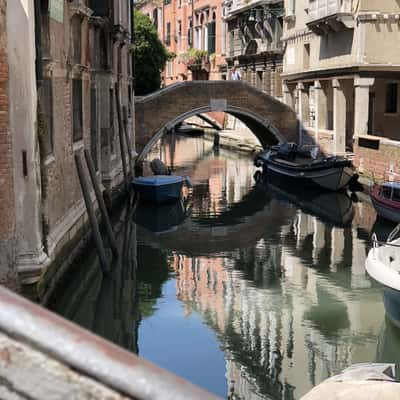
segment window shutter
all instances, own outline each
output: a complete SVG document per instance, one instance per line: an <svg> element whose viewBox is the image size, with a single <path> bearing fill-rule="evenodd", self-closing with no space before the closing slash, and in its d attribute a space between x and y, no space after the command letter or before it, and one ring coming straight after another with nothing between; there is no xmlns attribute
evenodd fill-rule
<svg viewBox="0 0 400 400"><path fill-rule="evenodd" d="M215 53L216 31L216 26L215 21L213 21L208 24L208 54L212 54Z"/></svg>

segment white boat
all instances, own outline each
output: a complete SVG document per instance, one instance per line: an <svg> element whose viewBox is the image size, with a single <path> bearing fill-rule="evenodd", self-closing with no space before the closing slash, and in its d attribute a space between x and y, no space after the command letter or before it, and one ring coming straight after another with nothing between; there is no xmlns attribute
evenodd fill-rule
<svg viewBox="0 0 400 400"><path fill-rule="evenodd" d="M368 255L366 262L366 269L368 274L375 280L385 286L400 292L400 238L397 237L400 230L400 224L390 234L386 242L379 242L375 234L373 237L373 246Z"/></svg>

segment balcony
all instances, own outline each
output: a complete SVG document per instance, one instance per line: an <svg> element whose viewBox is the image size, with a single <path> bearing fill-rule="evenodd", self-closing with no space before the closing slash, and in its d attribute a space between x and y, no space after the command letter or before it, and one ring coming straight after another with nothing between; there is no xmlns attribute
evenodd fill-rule
<svg viewBox="0 0 400 400"><path fill-rule="evenodd" d="M354 16L352 10L352 4L353 0L309 0L309 6L308 10L309 16L309 21L307 25L316 35L325 35L331 32L337 32L354 28Z"/></svg>

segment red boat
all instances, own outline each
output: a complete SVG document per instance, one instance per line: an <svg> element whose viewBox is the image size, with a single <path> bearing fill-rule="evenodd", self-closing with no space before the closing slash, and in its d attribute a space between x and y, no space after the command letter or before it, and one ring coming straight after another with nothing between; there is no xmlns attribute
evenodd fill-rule
<svg viewBox="0 0 400 400"><path fill-rule="evenodd" d="M400 222L400 182L386 182L382 184L374 184L370 192L370 196L375 209L378 215L388 220L398 223Z"/></svg>

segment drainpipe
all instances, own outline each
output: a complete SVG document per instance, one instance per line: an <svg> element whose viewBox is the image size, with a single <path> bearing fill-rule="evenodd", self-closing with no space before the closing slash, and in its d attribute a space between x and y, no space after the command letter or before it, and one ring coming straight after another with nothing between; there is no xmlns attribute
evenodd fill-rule
<svg viewBox="0 0 400 400"><path fill-rule="evenodd" d="M36 58L35 62L36 66L36 75L37 87L40 87L43 80L42 56L41 28L42 23L41 22L41 7L40 0L35 0L34 3L35 30L36 54Z"/></svg>

